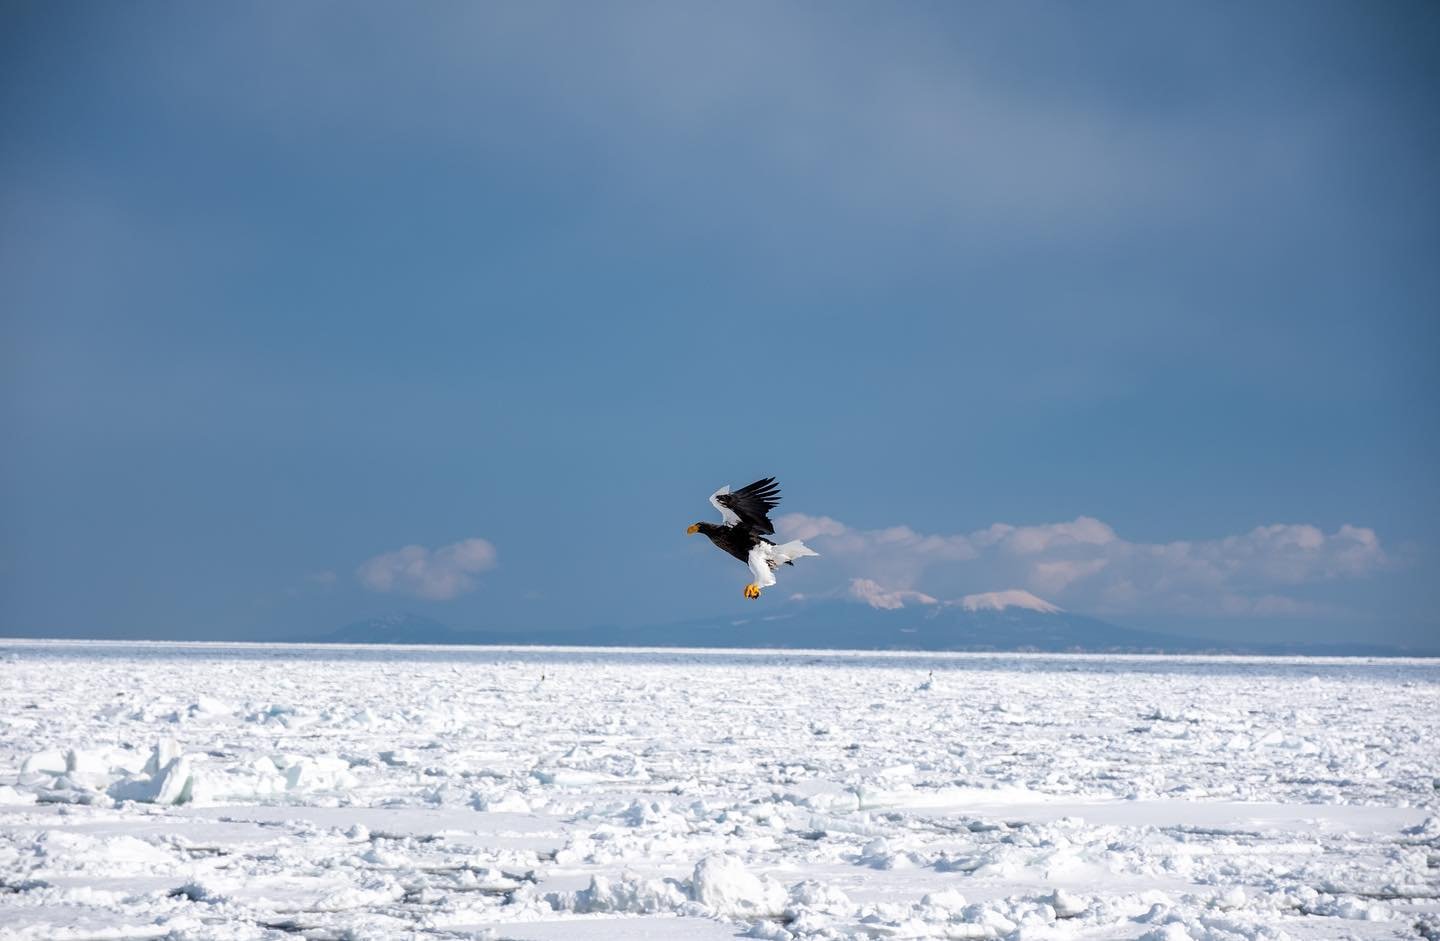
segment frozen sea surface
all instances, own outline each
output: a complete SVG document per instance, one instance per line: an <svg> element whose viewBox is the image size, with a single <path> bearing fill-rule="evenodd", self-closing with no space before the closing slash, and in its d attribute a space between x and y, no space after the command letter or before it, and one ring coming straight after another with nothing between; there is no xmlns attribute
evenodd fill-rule
<svg viewBox="0 0 1440 941"><path fill-rule="evenodd" d="M1440 669L1434 661L265 646L5 642L0 651L0 938L314 938L676 939L680 938L1335 939L1440 938Z"/></svg>

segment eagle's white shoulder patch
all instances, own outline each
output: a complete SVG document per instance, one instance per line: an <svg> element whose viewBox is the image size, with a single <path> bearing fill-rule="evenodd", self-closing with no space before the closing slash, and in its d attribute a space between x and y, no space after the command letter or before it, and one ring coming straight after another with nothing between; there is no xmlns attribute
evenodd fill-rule
<svg viewBox="0 0 1440 941"><path fill-rule="evenodd" d="M717 499L720 495L730 494L730 488L727 484L711 495L709 499L712 504L721 514L723 524L727 526L732 526L740 522L738 515L728 508L723 506Z"/></svg>

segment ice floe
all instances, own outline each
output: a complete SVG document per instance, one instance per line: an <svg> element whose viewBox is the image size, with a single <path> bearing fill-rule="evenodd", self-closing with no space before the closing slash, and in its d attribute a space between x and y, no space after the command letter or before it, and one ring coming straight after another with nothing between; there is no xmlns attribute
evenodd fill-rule
<svg viewBox="0 0 1440 941"><path fill-rule="evenodd" d="M755 652L389 649L16 643L0 648L7 676L0 699L0 938L500 938L1045 939L1440 939L1440 666L1432 662L914 655Z"/></svg>

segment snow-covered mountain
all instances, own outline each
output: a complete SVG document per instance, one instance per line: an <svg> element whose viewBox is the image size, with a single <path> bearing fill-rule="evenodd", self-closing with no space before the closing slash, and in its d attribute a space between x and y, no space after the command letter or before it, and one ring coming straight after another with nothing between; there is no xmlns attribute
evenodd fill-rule
<svg viewBox="0 0 1440 941"><path fill-rule="evenodd" d="M1062 613L1063 609L1027 591L1018 588L1001 591L967 595L960 599L959 605L967 611L981 611L986 610L1001 611L1007 608L1036 611L1041 613L1052 614Z"/></svg>

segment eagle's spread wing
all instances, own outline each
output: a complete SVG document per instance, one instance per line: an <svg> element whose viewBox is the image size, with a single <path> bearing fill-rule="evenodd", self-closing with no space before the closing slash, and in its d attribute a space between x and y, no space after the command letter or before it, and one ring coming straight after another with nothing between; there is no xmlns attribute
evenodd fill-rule
<svg viewBox="0 0 1440 941"><path fill-rule="evenodd" d="M764 535L773 535L775 531L767 513L779 504L779 488L772 477L758 480L733 493L729 493L727 488L712 496L712 503L719 507L726 520L727 525L731 524L731 515L757 533Z"/></svg>

